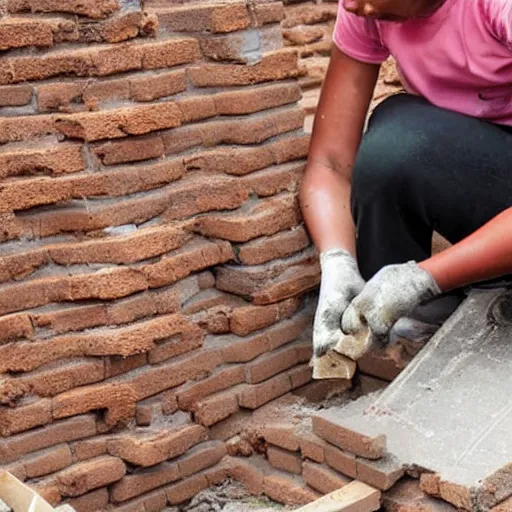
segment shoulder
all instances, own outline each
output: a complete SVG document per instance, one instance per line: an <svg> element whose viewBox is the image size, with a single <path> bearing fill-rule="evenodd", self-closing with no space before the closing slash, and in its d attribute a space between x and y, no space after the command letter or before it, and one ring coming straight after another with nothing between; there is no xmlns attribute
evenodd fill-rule
<svg viewBox="0 0 512 512"><path fill-rule="evenodd" d="M477 0L480 15L484 18L484 20L495 37L511 48L512 48L512 0Z"/></svg>

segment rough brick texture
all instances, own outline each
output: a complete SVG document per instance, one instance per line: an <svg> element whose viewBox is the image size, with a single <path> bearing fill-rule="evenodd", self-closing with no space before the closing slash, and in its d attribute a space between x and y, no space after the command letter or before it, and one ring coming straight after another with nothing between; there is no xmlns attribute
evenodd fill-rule
<svg viewBox="0 0 512 512"><path fill-rule="evenodd" d="M215 433L249 412L309 382L311 303L305 296L318 285L318 264L298 208L297 194L310 139L304 134L297 52L284 46L280 26L285 14L281 1L199 0L188 2L169 0L0 0L0 244L0 464L37 489L53 504L68 503L78 511L156 511L185 502L200 490L227 477L226 444ZM300 474L302 468L298 438L283 443L276 432L272 463ZM299 503L313 496L304 486L269 475L259 485L273 496L299 488Z"/></svg>

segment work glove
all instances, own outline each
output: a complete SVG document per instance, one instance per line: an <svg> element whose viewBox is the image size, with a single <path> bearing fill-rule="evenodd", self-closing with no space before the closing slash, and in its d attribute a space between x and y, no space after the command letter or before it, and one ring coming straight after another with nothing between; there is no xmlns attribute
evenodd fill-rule
<svg viewBox="0 0 512 512"><path fill-rule="evenodd" d="M362 291L352 302L344 313L342 320L342 329L345 334L355 334L359 332L365 327L369 327L374 336L382 340L388 333L397 320L411 312L416 306L441 294L441 290L429 272L419 267L414 261L403 264L387 266L383 268L367 283Z"/></svg>
<svg viewBox="0 0 512 512"><path fill-rule="evenodd" d="M342 335L341 326L342 315L352 300L364 288L364 281L359 272L356 260L350 253L341 249L330 249L320 254L320 261L322 274L318 304L314 320L313 337L313 346L314 356L319 357L335 346Z"/></svg>

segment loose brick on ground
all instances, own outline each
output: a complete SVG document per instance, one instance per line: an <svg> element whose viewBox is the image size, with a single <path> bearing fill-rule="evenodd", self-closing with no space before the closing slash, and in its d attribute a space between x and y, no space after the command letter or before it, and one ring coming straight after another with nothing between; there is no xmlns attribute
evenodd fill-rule
<svg viewBox="0 0 512 512"><path fill-rule="evenodd" d="M340 448L348 451L356 455L369 459L379 459L384 455L386 444L386 437L383 435L372 437L367 436L346 428L335 419L343 417L335 407L331 409L321 412L313 416L313 432L320 437Z"/></svg>
<svg viewBox="0 0 512 512"><path fill-rule="evenodd" d="M351 453L341 450L336 447L326 443L324 447L325 461L330 467L343 474L350 477L355 478L357 477L357 464L356 457Z"/></svg>
<svg viewBox="0 0 512 512"><path fill-rule="evenodd" d="M357 469L357 479L381 490L388 490L405 474L404 466L392 454L386 454L384 457L376 461L371 461L357 457L356 463Z"/></svg>
<svg viewBox="0 0 512 512"><path fill-rule="evenodd" d="M350 479L333 471L322 465L307 461L303 462L303 469L302 473L304 481L311 487L322 494L328 494L350 483Z"/></svg>
<svg viewBox="0 0 512 512"><path fill-rule="evenodd" d="M301 475L302 471L302 458L298 454L273 446L268 446L267 453L268 459L271 465L277 469L285 471L289 473Z"/></svg>
<svg viewBox="0 0 512 512"><path fill-rule="evenodd" d="M152 436L144 436L140 437L130 434L113 438L107 442L107 449L109 454L120 458L131 464L144 467L154 466L166 460L174 458L184 453L193 446L208 438L208 434L206 429L199 425L187 425L174 431L164 431Z"/></svg>
<svg viewBox="0 0 512 512"><path fill-rule="evenodd" d="M289 476L285 476L278 473L266 475L264 481L264 493L273 500L286 505L303 505L315 501L319 496L318 494L303 484L298 479L296 480Z"/></svg>
<svg viewBox="0 0 512 512"><path fill-rule="evenodd" d="M262 430L262 435L266 442L289 451L295 452L299 451L300 445L300 440L296 434L296 428L294 425L280 424L272 424L268 425L265 425Z"/></svg>

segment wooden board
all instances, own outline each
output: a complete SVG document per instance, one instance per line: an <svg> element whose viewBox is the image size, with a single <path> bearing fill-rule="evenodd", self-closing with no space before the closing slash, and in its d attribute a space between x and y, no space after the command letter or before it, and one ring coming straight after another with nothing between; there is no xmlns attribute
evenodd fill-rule
<svg viewBox="0 0 512 512"><path fill-rule="evenodd" d="M381 505L381 492L359 481L354 481L349 484L297 510L296 512L373 512L379 510Z"/></svg>
<svg viewBox="0 0 512 512"><path fill-rule="evenodd" d="M16 512L54 512L54 508L50 505L40 496L33 490L6 471L0 471L0 499L3 501Z"/></svg>

